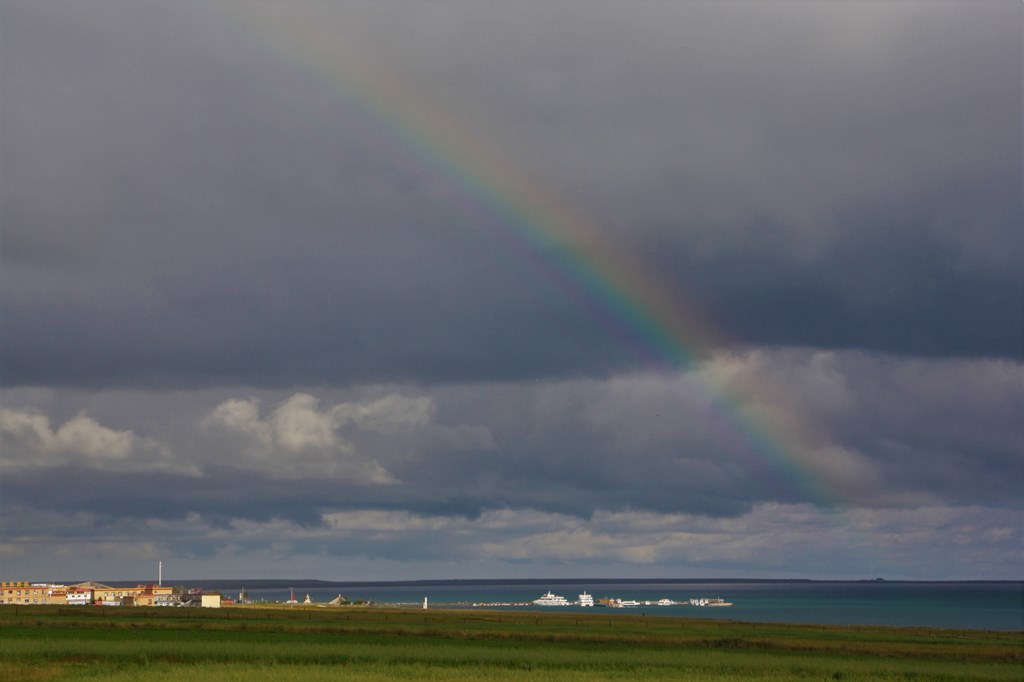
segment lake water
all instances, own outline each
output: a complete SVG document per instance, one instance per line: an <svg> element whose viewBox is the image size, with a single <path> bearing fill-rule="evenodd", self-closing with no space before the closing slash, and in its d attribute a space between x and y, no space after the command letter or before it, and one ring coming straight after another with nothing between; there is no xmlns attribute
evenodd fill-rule
<svg viewBox="0 0 1024 682"><path fill-rule="evenodd" d="M487 608L539 611L570 611L590 613L712 618L746 621L815 624L910 626L1015 631L1024 630L1024 582L946 583L896 582L685 582L581 582L552 581L551 585L532 581L527 584L514 582L478 584L468 583L435 585L407 584L351 585L295 589L295 598L301 602L308 593L313 603L327 602L341 594L350 599L420 607L425 596L431 608L469 607L473 604L488 604ZM686 603L691 598L720 597L734 606L723 608L686 606L643 606L619 609L570 607L489 606L496 603L522 604L533 600L549 590L574 602L584 589L594 596L653 602L663 598ZM289 589L247 589L251 599L258 601L286 601L289 597ZM224 589L225 596L237 596Z"/></svg>

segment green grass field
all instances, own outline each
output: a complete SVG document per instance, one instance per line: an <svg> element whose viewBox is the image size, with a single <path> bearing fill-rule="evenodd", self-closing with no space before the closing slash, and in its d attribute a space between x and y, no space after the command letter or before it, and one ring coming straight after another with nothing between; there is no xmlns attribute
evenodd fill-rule
<svg viewBox="0 0 1024 682"><path fill-rule="evenodd" d="M391 680L521 680L589 682L608 680L1013 680L1024 680L1024 633L756 624L671 618L593 614L334 608L292 608L158 609L82 607L4 607L0 607L0 680L223 681L350 680L364 682Z"/></svg>

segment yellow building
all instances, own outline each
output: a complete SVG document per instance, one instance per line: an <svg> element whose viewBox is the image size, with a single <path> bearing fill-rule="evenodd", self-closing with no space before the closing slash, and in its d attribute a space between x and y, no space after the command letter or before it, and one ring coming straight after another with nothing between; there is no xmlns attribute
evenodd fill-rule
<svg viewBox="0 0 1024 682"><path fill-rule="evenodd" d="M18 604L23 605L60 603L54 602L51 592L55 587L48 584L36 583L30 583L26 581L0 582L0 604Z"/></svg>
<svg viewBox="0 0 1024 682"><path fill-rule="evenodd" d="M93 594L93 603L100 604L120 604L124 597L133 597L135 593L134 588L116 587L111 587L100 583L92 582L78 584L72 587L91 589Z"/></svg>
<svg viewBox="0 0 1024 682"><path fill-rule="evenodd" d="M93 602L110 605L117 604L128 604L138 606L153 606L157 597L173 594L173 586L140 585L133 587L112 587L96 583L83 583L74 587L93 589Z"/></svg>
<svg viewBox="0 0 1024 682"><path fill-rule="evenodd" d="M114 587L91 581L70 586L41 583L31 583L27 581L0 582L0 604L23 605L57 604L57 605L94 604L152 606L173 601L173 587L149 584L132 587Z"/></svg>
<svg viewBox="0 0 1024 682"><path fill-rule="evenodd" d="M139 606L153 606L158 604L163 598L168 597L173 594L173 587L156 586L151 584L140 585L136 588L137 592L133 597L132 601L132 605Z"/></svg>

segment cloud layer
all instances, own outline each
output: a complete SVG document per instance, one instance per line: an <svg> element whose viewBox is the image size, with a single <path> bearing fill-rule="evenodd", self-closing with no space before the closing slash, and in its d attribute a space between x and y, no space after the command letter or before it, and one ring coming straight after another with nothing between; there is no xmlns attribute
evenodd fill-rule
<svg viewBox="0 0 1024 682"><path fill-rule="evenodd" d="M825 544L851 541L846 552L877 543L875 559L903 575L933 575L936 534L991 512L995 521L969 540L986 577L1010 577L1007 547L1021 539L1011 520L1019 516L1022 435L1017 418L1024 401L1024 365L997 360L937 361L791 349L720 355L695 370L671 375L643 373L598 380L363 388L353 392L268 392L234 399L212 392L78 394L55 389L10 391L7 398L27 403L21 410L5 409L2 415L6 514L59 518L119 537L140 525L232 529L304 528L305 551L357 556L374 561L477 560L505 574L521 574L541 564L563 573L604 565L666 570L677 561L738 572L760 550L777 558L780 573L799 538L817 527ZM165 431L113 430L99 418L77 416L53 430L43 411L56 400L86 403L90 412L124 416L127 403L164 415ZM826 575L830 562L840 575L855 575L846 553L815 558L815 574ZM708 398L711 381L727 384L741 402L730 404ZM215 552L221 542L202 532L187 552ZM923 509L935 515L936 532L923 532ZM970 577L966 564L950 569L949 577ZM76 433L74 458L61 439ZM795 414L816 427L798 433ZM139 456L141 442L160 458ZM769 394L757 387L786 386ZM254 539L240 552L257 551ZM178 542L169 536L155 546Z"/></svg>

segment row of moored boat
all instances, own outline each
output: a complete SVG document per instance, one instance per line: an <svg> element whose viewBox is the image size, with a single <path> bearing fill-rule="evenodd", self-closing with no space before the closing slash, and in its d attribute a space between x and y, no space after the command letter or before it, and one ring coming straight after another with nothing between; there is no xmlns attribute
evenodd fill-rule
<svg viewBox="0 0 1024 682"><path fill-rule="evenodd" d="M594 597L585 591L580 594L577 601L573 602L560 595L556 595L549 591L532 602L536 606L572 606L591 607L596 605L617 608L645 606L671 606L686 605L706 607L717 607L732 606L732 603L726 602L720 598L699 598L686 601L676 601L664 598L656 601L650 601L624 600L616 598L602 598L595 601Z"/></svg>

